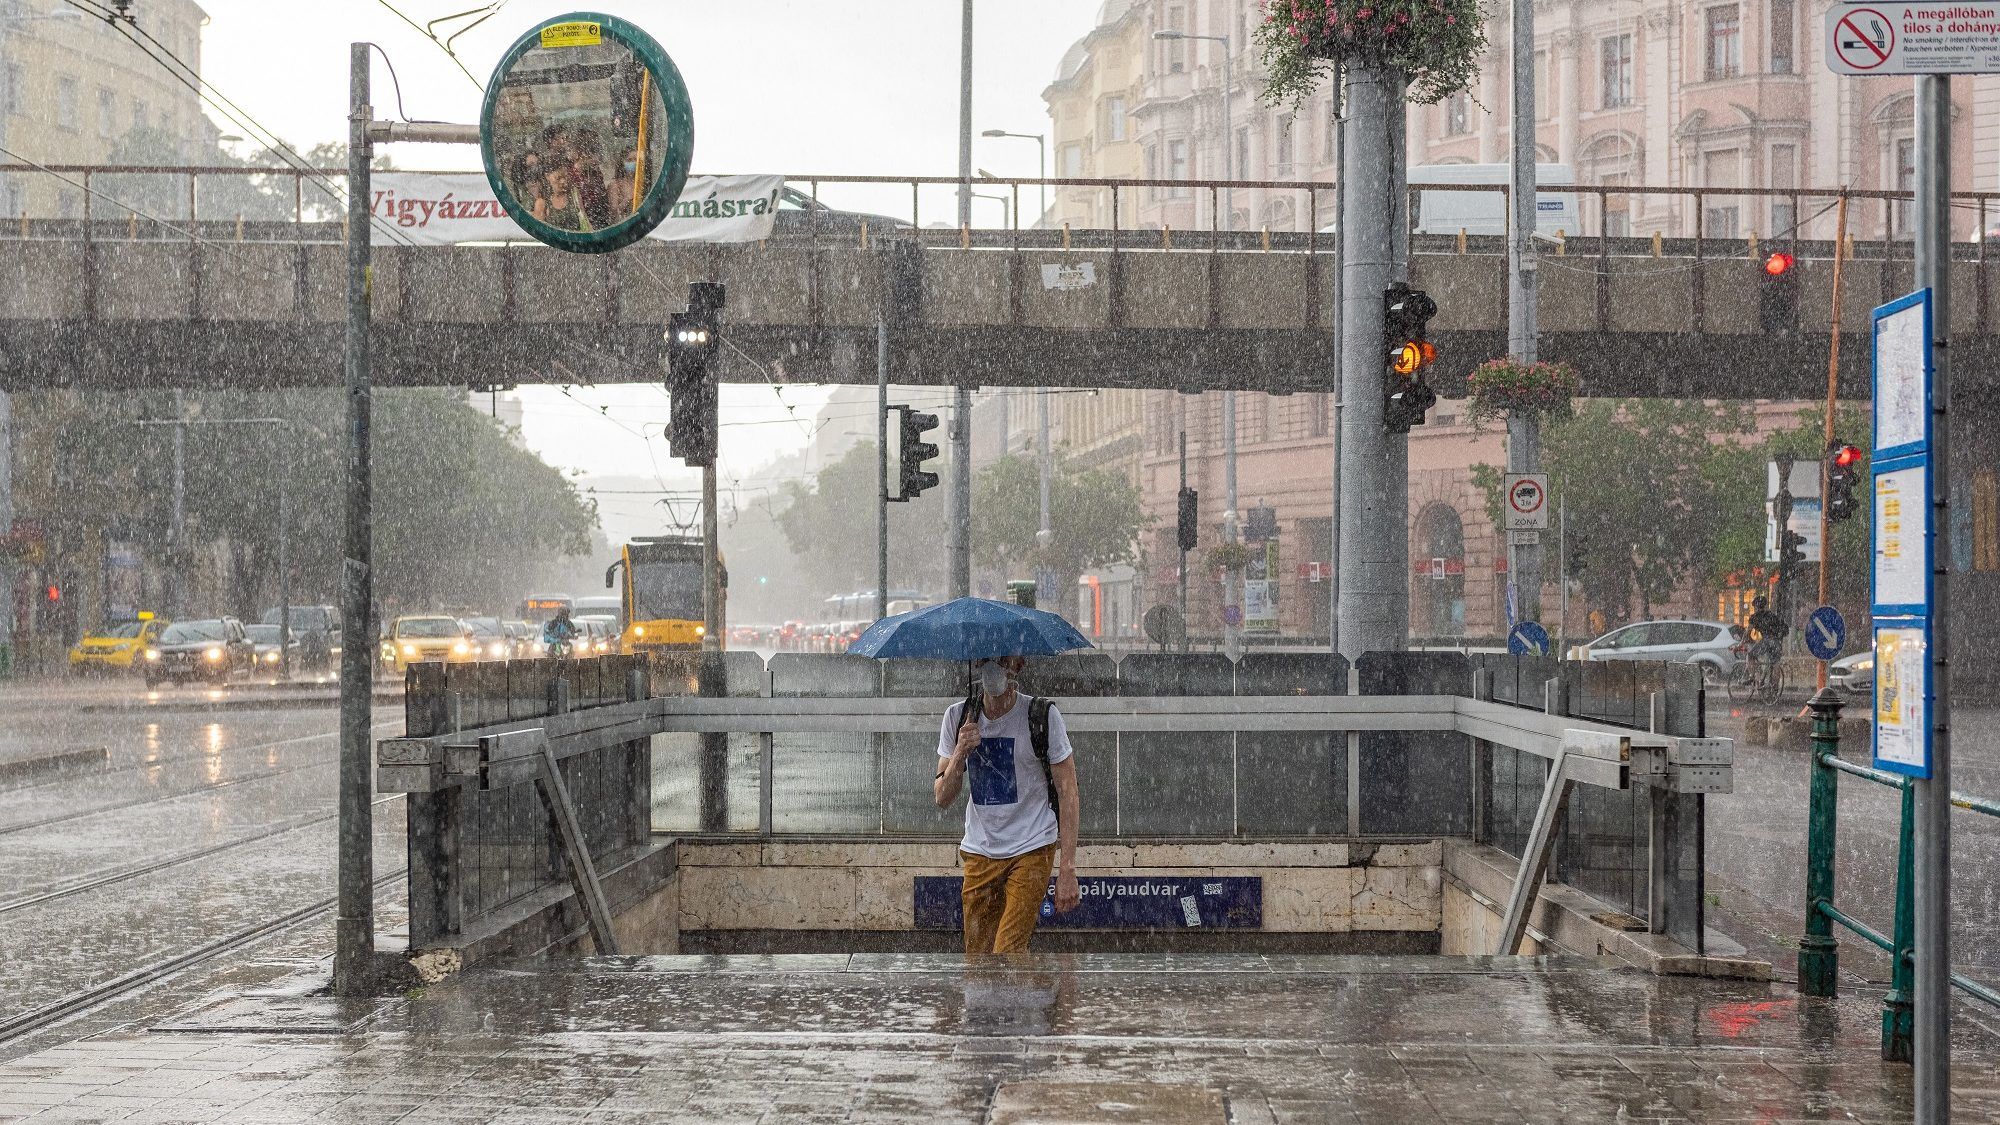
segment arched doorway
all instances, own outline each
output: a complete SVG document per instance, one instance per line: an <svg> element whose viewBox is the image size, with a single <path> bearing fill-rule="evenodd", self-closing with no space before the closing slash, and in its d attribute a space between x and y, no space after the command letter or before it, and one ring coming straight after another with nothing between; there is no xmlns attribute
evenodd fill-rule
<svg viewBox="0 0 2000 1125"><path fill-rule="evenodd" d="M1413 601L1413 630L1420 636L1456 637L1465 635L1465 568L1464 531L1461 517L1451 505L1439 502L1426 506L1417 518L1413 564L1416 589Z"/></svg>

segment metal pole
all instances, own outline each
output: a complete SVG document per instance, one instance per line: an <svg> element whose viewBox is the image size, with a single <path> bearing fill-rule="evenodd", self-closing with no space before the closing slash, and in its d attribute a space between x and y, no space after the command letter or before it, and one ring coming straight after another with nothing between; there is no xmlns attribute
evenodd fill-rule
<svg viewBox="0 0 2000 1125"><path fill-rule="evenodd" d="M1232 60L1233 44L1227 35L1219 37L1223 50L1223 79L1222 102L1224 163L1224 221L1218 226L1225 231L1233 230L1234 215L1233 202L1233 182L1242 172L1234 166L1233 112L1233 65ZM1234 496L1230 499L1233 507Z"/></svg>
<svg viewBox="0 0 2000 1125"><path fill-rule="evenodd" d="M971 554L970 545L972 458L970 449L972 404L971 387L962 385L955 388L951 429L951 477L947 537L949 595L954 598L971 596ZM973 0L963 0L962 9L958 221L961 230L971 225L972 134Z"/></svg>
<svg viewBox="0 0 2000 1125"><path fill-rule="evenodd" d="M1038 400L1038 457L1039 517L1038 546L1046 549L1052 539L1050 496L1052 468L1050 403L1050 389L1045 387L1035 389Z"/></svg>
<svg viewBox="0 0 2000 1125"><path fill-rule="evenodd" d="M1509 355L1520 364L1537 361L1536 265L1534 239L1536 232L1536 131L1533 0L1514 0L1512 7L1512 216L1509 245ZM1514 544L1510 535L1508 582L1515 587L1520 620L1539 620L1542 565L1540 544ZM1515 411L1508 418L1508 468L1513 473L1538 473L1541 461L1541 430L1539 417Z"/></svg>
<svg viewBox="0 0 2000 1125"><path fill-rule="evenodd" d="M1036 134L1039 152L1039 169L1040 177L1044 182L1039 185L1040 211L1035 226L1039 227L1046 220L1047 208L1047 197L1046 134Z"/></svg>
<svg viewBox="0 0 2000 1125"><path fill-rule="evenodd" d="M1950 687L1949 602L1950 570L1941 551L1935 568L1929 660L1933 686L1931 776L1914 781L1915 837L1915 1122L1948 1122L1950 1093ZM1932 290L1934 386L1931 461L1931 502L1936 528L1948 528L1951 463L1948 455L1950 364L1949 184L1950 77L1927 74L1916 79L1916 285Z"/></svg>
<svg viewBox="0 0 2000 1125"><path fill-rule="evenodd" d="M353 42L350 49L351 98L347 198L346 446L347 476L342 593L342 638L340 732L338 891L334 985L338 994L359 994L368 991L368 967L373 955L373 912L370 729L371 676L376 648L372 642L372 576L370 446L370 166L372 162L369 45Z"/></svg>
<svg viewBox="0 0 2000 1125"><path fill-rule="evenodd" d="M1182 646L1183 652L1188 648L1187 603L1188 571L1188 550L1183 546L1180 551L1180 561L1178 587L1178 604L1182 625L1183 641ZM1187 435L1185 425L1185 398L1182 402L1183 424L1178 433L1179 453L1179 488L1183 494L1187 487Z"/></svg>
<svg viewBox="0 0 2000 1125"><path fill-rule="evenodd" d="M723 612L718 553L719 520L715 464L711 461L702 471L702 553L704 604L704 627L701 648L704 653L721 651Z"/></svg>
<svg viewBox="0 0 2000 1125"><path fill-rule="evenodd" d="M0 390L0 535L9 534L14 524L14 511L12 481L12 424L11 395ZM14 642L15 622L14 617L16 574L10 559L0 555L0 680L10 676L15 662ZM0 59L0 67L5 67L4 59Z"/></svg>
<svg viewBox="0 0 2000 1125"><path fill-rule="evenodd" d="M889 491L888 447L889 429L888 379L889 343L885 312L878 315L877 352L878 428L878 487L877 518L878 530L876 611L878 620L887 616L889 555L888 499Z"/></svg>
<svg viewBox="0 0 2000 1125"><path fill-rule="evenodd" d="M1566 637L1569 602L1569 582L1567 542L1566 535L1566 489L1559 497L1559 534L1558 538L1560 586L1560 619L1558 625L1555 655L1559 661L1567 657Z"/></svg>
<svg viewBox="0 0 2000 1125"><path fill-rule="evenodd" d="M1834 997L1837 989L1838 947L1832 931L1832 921L1823 908L1833 905L1838 803L1838 774L1825 760L1839 755L1838 723L1842 704L1837 695L1823 688L1807 704L1813 715L1812 750L1809 759L1809 817L1808 821L1805 925L1797 956L1798 990L1803 996Z"/></svg>
<svg viewBox="0 0 2000 1125"><path fill-rule="evenodd" d="M1342 422L1344 406L1340 359L1337 355L1334 377L1331 381L1333 397L1331 455L1333 464L1328 572L1329 626L1329 652L1340 652L1340 626L1339 609L1341 584L1338 564L1341 540ZM1334 281L1333 337L1337 341L1344 339L1344 264L1346 260L1345 225L1340 221L1346 196L1347 168L1347 136L1344 124L1336 127L1335 181L1334 198L1336 271ZM1332 111L1338 121L1345 113L1345 75L1343 64L1336 62L1332 84L1334 102Z"/></svg>
<svg viewBox="0 0 2000 1125"><path fill-rule="evenodd" d="M279 679L288 682L292 674L292 661L289 647L291 591L290 553L291 479L296 442L287 440L279 485L278 545L279 610ZM288 427L280 432L289 437L290 431Z"/></svg>
<svg viewBox="0 0 2000 1125"><path fill-rule="evenodd" d="M1234 545L1238 542L1237 406L1235 389L1225 389L1222 399L1222 438L1225 502L1223 525L1224 543ZM1231 41L1227 36L1218 37L1223 52L1222 137L1224 156L1224 216L1220 228L1225 231L1234 229L1233 187L1229 186L1240 172L1234 163ZM1241 576L1238 572L1225 568L1223 578L1224 652L1232 661L1241 654L1240 603Z"/></svg>
<svg viewBox="0 0 2000 1125"><path fill-rule="evenodd" d="M1844 191L1837 201L1836 233L1831 283L1830 335L1827 386L1823 425L1825 444L1830 448L1835 438L1835 418L1838 384L1844 246L1846 237L1847 197ZM1829 484L1829 464L1823 455L1821 469L1820 549L1818 604L1831 604L1830 541L1831 531L1828 512ZM1823 690L1827 684L1828 661L1817 661L1816 686Z"/></svg>
<svg viewBox="0 0 2000 1125"><path fill-rule="evenodd" d="M1346 172L1358 189L1343 193L1338 221L1341 241L1340 420L1338 597L1339 651L1353 660L1365 652L1401 650L1407 634L1408 592L1407 492L1396 490L1402 474L1390 471L1389 462L1407 459L1407 438L1386 433L1383 424L1382 296L1395 268L1391 207L1383 204L1402 190L1392 149L1393 119L1403 113L1402 77L1378 65L1356 64L1347 71L1347 106L1341 127L1345 140Z"/></svg>
<svg viewBox="0 0 2000 1125"><path fill-rule="evenodd" d="M186 597L186 576L188 569L185 546L185 411L183 391L177 388L173 392L173 403L176 422L173 429L171 494L169 524L169 534L173 555L169 576L168 613L171 620L184 616Z"/></svg>

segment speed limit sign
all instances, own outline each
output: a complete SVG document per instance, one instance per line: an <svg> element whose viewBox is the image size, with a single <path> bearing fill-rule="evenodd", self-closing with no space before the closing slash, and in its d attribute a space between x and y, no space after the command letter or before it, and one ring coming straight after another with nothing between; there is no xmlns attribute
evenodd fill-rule
<svg viewBox="0 0 2000 1125"><path fill-rule="evenodd" d="M1550 527L1547 478L1545 474L1506 474L1505 481L1504 531L1543 530Z"/></svg>

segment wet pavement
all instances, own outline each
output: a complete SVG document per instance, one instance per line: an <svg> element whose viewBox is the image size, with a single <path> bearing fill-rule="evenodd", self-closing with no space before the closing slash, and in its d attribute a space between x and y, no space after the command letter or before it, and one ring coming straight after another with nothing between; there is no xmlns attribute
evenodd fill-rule
<svg viewBox="0 0 2000 1125"><path fill-rule="evenodd" d="M395 1121L982 1122L1079 1121L1328 1122L1895 1121L1909 1118L1909 1069L1876 1059L1876 995L1802 1002L1781 985L1660 978L1591 961L1380 957L1052 955L968 968L960 957L916 955L600 958L524 971L478 970L420 992L380 1001L337 1002L276 988L252 1002L231 987L138 1029L111 1031L0 1064L0 1118L81 1121ZM1956 1121L2000 1121L2000 1039L1960 1033Z"/></svg>

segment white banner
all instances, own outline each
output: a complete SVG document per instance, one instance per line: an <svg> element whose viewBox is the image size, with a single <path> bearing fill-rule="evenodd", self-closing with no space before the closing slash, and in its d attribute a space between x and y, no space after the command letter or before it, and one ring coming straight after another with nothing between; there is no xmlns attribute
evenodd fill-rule
<svg viewBox="0 0 2000 1125"><path fill-rule="evenodd" d="M373 173L373 214L381 221L372 230L374 245L430 245L529 240L529 236L503 210L483 173L434 174L384 171ZM690 177L672 211L648 237L667 241L748 242L769 238L773 231L784 178L775 175Z"/></svg>

